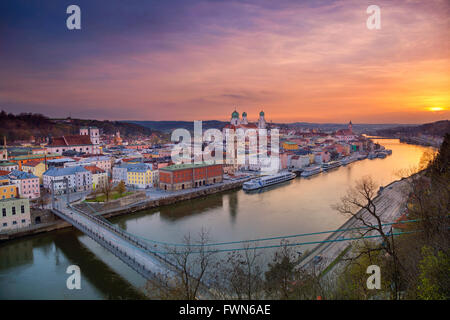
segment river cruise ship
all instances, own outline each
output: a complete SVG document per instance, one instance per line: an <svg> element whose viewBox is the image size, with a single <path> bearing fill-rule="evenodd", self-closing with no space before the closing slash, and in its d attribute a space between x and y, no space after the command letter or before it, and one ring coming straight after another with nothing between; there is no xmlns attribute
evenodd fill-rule
<svg viewBox="0 0 450 320"><path fill-rule="evenodd" d="M244 183L243 186L243 190L248 191L254 190L262 188L280 183L294 179L296 176L296 174L291 172L282 172L284 173L280 173L272 175L265 176L250 180L250 181Z"/></svg>
<svg viewBox="0 0 450 320"><path fill-rule="evenodd" d="M311 166L313 167L308 167L304 169L305 170L301 173L301 177L308 177L317 174L321 172L321 167L319 166Z"/></svg>
<svg viewBox="0 0 450 320"><path fill-rule="evenodd" d="M341 162L339 161L330 161L330 162L322 164L323 171L324 170L328 170L339 167L340 165L341 167Z"/></svg>

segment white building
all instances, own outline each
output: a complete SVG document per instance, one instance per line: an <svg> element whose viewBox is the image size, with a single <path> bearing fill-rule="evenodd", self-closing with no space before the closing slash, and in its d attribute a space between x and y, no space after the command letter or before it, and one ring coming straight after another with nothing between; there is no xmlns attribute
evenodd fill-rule
<svg viewBox="0 0 450 320"><path fill-rule="evenodd" d="M108 156L102 156L98 155L100 156L96 156L84 158L78 158L77 157L78 161L64 164L64 167L83 166L95 166L103 170L107 173L110 173L112 167L111 163L111 158Z"/></svg>
<svg viewBox="0 0 450 320"><path fill-rule="evenodd" d="M43 186L51 192L52 190L52 181L53 183L53 189L55 190L55 194L65 193L66 189L66 181L68 181L69 192L91 191L93 186L92 175L90 171L80 166L76 166L72 167L62 168L57 168L53 167L46 171L43 175Z"/></svg>

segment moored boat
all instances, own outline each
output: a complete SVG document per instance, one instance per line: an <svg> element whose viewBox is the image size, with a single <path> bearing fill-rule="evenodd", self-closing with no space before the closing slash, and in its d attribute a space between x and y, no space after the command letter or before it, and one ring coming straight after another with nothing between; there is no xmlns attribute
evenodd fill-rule
<svg viewBox="0 0 450 320"><path fill-rule="evenodd" d="M339 161L330 161L330 162L322 164L323 171L324 170L328 170L339 167L340 165L341 167L341 162Z"/></svg>
<svg viewBox="0 0 450 320"><path fill-rule="evenodd" d="M301 174L301 177L308 177L317 174L321 172L321 166L314 166L310 167L306 167Z"/></svg>
<svg viewBox="0 0 450 320"><path fill-rule="evenodd" d="M248 191L254 190L262 188L280 183L294 179L296 176L296 174L291 172L282 172L284 173L279 173L272 175L265 176L253 179L244 183L243 186L243 190Z"/></svg>

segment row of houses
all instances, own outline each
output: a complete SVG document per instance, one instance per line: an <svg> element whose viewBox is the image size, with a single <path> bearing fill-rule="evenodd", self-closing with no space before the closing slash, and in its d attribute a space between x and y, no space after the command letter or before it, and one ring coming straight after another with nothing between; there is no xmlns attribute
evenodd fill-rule
<svg viewBox="0 0 450 320"><path fill-rule="evenodd" d="M0 176L0 183L2 183L2 187L0 187L0 199L5 199L19 196L18 197L30 199L36 199L40 197L40 189L39 178L34 175L30 173L25 172L16 170L12 170L12 171L4 175ZM12 186L15 186L14 191L12 190Z"/></svg>

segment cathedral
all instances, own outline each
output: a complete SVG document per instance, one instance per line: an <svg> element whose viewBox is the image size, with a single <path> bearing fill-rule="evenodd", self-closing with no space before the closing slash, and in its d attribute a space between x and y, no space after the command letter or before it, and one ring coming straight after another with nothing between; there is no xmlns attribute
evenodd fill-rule
<svg viewBox="0 0 450 320"><path fill-rule="evenodd" d="M265 115L263 111L260 112L258 121L255 123L249 123L247 117L247 113L245 112L242 113L242 118L239 117L239 113L235 110L231 115L231 117L230 124L228 124L223 128L226 129L245 129L243 130L252 129L267 129L267 124L265 120Z"/></svg>

